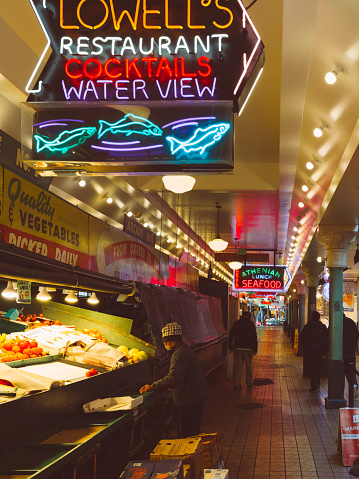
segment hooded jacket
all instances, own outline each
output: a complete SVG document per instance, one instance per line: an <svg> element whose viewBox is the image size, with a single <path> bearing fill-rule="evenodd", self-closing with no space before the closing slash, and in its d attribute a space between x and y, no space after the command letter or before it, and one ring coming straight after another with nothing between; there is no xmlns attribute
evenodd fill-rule
<svg viewBox="0 0 359 479"><path fill-rule="evenodd" d="M355 355L355 352L359 334L356 323L350 318L344 315L343 318L343 356L350 356Z"/></svg>
<svg viewBox="0 0 359 479"><path fill-rule="evenodd" d="M328 351L329 341L328 328L319 320L315 320L311 319L303 328L299 336L299 340L304 350L304 354L315 355L326 355Z"/></svg>
<svg viewBox="0 0 359 479"><path fill-rule="evenodd" d="M206 380L199 362L193 350L186 344L181 341L176 344L170 352L171 357L170 362L169 372L164 378L157 381L152 384L153 390L171 389L173 403L176 408L183 409L189 406L205 401L209 396L209 391Z"/></svg>

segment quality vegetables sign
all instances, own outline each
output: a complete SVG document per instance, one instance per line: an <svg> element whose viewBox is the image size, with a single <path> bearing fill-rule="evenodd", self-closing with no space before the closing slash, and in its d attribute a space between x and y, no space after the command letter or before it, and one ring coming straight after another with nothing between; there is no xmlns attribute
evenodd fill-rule
<svg viewBox="0 0 359 479"><path fill-rule="evenodd" d="M29 0L47 39L47 45L30 79L26 89L31 94L28 101L96 101L199 100L234 100L238 99L261 55L264 48L258 33L240 0ZM43 59L50 48L52 52L39 78Z"/></svg>

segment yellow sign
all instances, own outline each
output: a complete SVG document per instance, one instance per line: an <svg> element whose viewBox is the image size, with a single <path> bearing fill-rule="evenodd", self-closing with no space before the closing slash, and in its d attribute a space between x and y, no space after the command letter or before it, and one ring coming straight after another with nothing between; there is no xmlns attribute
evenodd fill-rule
<svg viewBox="0 0 359 479"><path fill-rule="evenodd" d="M295 354L298 352L298 339L299 341L298 329L295 329L295 333L294 340L293 350Z"/></svg>

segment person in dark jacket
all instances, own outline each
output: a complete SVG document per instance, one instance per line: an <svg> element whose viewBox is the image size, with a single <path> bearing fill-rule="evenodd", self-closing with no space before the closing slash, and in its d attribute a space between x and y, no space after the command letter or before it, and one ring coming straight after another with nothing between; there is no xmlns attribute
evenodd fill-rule
<svg viewBox="0 0 359 479"><path fill-rule="evenodd" d="M246 363L246 382L248 387L253 386L252 367L252 358L257 352L258 344L257 339L256 328L254 324L251 320L251 316L250 312L244 312L240 318L234 323L230 331L228 341L228 347L229 351L233 351L233 389L241 389L241 380L243 364Z"/></svg>
<svg viewBox="0 0 359 479"><path fill-rule="evenodd" d="M358 340L359 335L356 323L352 319L348 317L343 314L343 355L344 369L346 377L349 383L350 374L352 375L354 383L354 397L358 397L358 386L356 374L353 371L349 365L353 363L356 368L356 348Z"/></svg>
<svg viewBox="0 0 359 479"><path fill-rule="evenodd" d="M181 434L182 437L194 436L200 434L200 427L202 418L204 402L209 396L209 391L207 383L200 364L193 350L186 344L182 342L182 333L181 326L177 323L173 322L167 324L162 330L162 339L166 348L170 353L171 357L169 371L165 377L149 385L143 386L140 390L141 394L150 391L164 390L171 389L172 399L175 407L179 412L180 416Z"/></svg>
<svg viewBox="0 0 359 479"><path fill-rule="evenodd" d="M304 358L310 371L310 391L312 392L319 391L320 387L320 372L321 358L325 358L328 352L329 340L328 328L320 321L320 315L317 311L313 311L310 319L307 324L305 324L299 336L299 340L303 348Z"/></svg>

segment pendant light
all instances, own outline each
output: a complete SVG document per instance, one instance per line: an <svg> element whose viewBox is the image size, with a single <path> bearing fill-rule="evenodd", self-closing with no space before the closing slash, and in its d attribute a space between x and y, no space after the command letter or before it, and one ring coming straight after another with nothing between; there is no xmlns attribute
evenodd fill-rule
<svg viewBox="0 0 359 479"><path fill-rule="evenodd" d="M218 210L217 232L217 237L213 240L208 243L208 244L213 251L218 252L224 251L227 247L228 246L228 242L227 242L222 239L221 238L219 234L219 211L221 207L217 201L216 203L216 207Z"/></svg>
<svg viewBox="0 0 359 479"><path fill-rule="evenodd" d="M229 263L229 267L233 270L237 270L241 268L243 264L241 262L234 260L236 261L232 261ZM236 249L238 238L234 238L235 242L235 257L236 255Z"/></svg>
<svg viewBox="0 0 359 479"><path fill-rule="evenodd" d="M9 281L7 282L7 286L1 293L3 297L9 299L13 299L17 297L17 291L15 290L11 281Z"/></svg>
<svg viewBox="0 0 359 479"><path fill-rule="evenodd" d="M76 303L78 300L77 296L75 295L74 291L70 291L65 298L65 301L71 303Z"/></svg>
<svg viewBox="0 0 359 479"><path fill-rule="evenodd" d="M193 187L196 181L194 177L183 175L167 175L162 178L165 188L170 191L180 194L190 191Z"/></svg>
<svg viewBox="0 0 359 479"><path fill-rule="evenodd" d="M99 302L99 300L96 295L95 292L92 292L91 296L87 299L87 302L91 304L98 304Z"/></svg>
<svg viewBox="0 0 359 479"><path fill-rule="evenodd" d="M41 301L48 301L52 299L50 294L48 292L46 287L41 286L39 289L40 290L36 297L36 299L40 300Z"/></svg>

